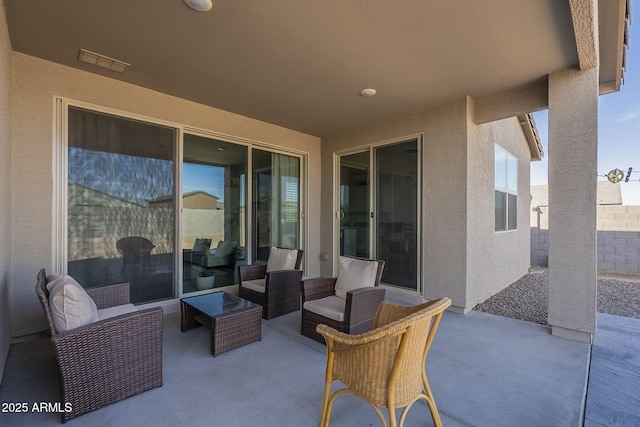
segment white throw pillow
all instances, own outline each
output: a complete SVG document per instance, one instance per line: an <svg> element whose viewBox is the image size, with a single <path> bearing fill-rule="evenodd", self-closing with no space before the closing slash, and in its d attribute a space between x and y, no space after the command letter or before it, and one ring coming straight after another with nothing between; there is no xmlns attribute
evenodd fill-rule
<svg viewBox="0 0 640 427"><path fill-rule="evenodd" d="M362 260L340 256L339 261L339 269L335 289L335 295L341 298L346 298L347 292L364 287L371 287L375 286L378 267L378 262L374 261Z"/></svg>
<svg viewBox="0 0 640 427"><path fill-rule="evenodd" d="M50 309L56 330L59 332L67 331L93 322L98 320L97 308L95 303L87 293L74 279L67 275L56 279L47 286L50 288L49 301Z"/></svg>
<svg viewBox="0 0 640 427"><path fill-rule="evenodd" d="M266 272L282 270L291 270L295 269L296 260L298 251L296 250L276 248L277 247L271 247L270 253L267 264Z"/></svg>
<svg viewBox="0 0 640 427"><path fill-rule="evenodd" d="M219 257L227 256L227 255L231 254L232 250L236 246L236 242L234 241L219 241L219 242L216 248L215 255Z"/></svg>

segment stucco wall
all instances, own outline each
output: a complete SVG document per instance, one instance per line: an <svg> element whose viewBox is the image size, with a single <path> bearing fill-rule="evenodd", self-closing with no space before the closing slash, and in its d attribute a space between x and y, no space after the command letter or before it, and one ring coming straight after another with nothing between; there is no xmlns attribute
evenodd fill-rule
<svg viewBox="0 0 640 427"><path fill-rule="evenodd" d="M517 118L510 118L476 126L469 123L469 183L467 195L470 204L468 220L469 240L468 246L467 268L469 272L467 309L501 290L514 281L526 274L530 266L529 248L530 244L529 218L530 204L530 151L525 141L523 132ZM495 208L494 149L496 143L518 158L518 229L502 232L495 232Z"/></svg>
<svg viewBox="0 0 640 427"><path fill-rule="evenodd" d="M10 218L11 198L10 180L11 160L11 117L10 112L11 90L11 50L3 2L0 2L0 142L0 201L0 218ZM4 244L0 245L0 384L4 371L4 366L11 342L11 326L9 296L9 282L11 243L10 222L5 220L0 222L0 241Z"/></svg>
<svg viewBox="0 0 640 427"><path fill-rule="evenodd" d="M40 330L45 326L41 310L35 296L35 275L40 267L51 269L53 252L51 241L52 232L53 160L53 118L54 96L60 96L126 112L252 140L279 147L289 148L308 153L309 162L308 187L311 195L320 193L320 142L318 138L149 90L14 52L13 57L13 94L12 113L14 121L13 150L14 172L11 178L12 189L16 196L11 213L14 243L12 250L13 267L10 279L12 294L11 305L20 308L13 313L13 335L17 336ZM320 201L310 196L308 208L305 216L310 233L307 249L307 275L319 274L319 241L313 237L319 225Z"/></svg>
<svg viewBox="0 0 640 427"><path fill-rule="evenodd" d="M455 310L468 311L478 302L502 289L527 272L529 265L529 152L517 119L513 118L478 126L472 123L472 101L466 97L437 107L420 111L398 118L383 121L358 129L324 138L322 142L322 174L324 185L322 189L321 252L327 255L327 260L322 262L321 268L323 275L331 275L333 271L334 220L333 187L326 184L334 182L334 152L393 140L421 133L424 139L423 168L423 216L422 220L423 268L422 282L424 297L428 299L450 296ZM517 231L494 233L494 145L496 141L519 157L519 227Z"/></svg>
<svg viewBox="0 0 640 427"><path fill-rule="evenodd" d="M393 140L418 134L424 134L423 177L423 200L424 208L422 222L423 263L424 267L422 281L427 299L445 296L451 297L454 305L464 306L466 295L466 215L467 203L465 198L467 181L466 176L466 100L462 99L434 108L420 111L399 118L378 122L362 128L324 138L322 142L322 174L324 185L322 189L321 252L329 255L327 260L322 263L322 274L332 275L333 247L334 238L333 185L326 185L333 182L334 152Z"/></svg>

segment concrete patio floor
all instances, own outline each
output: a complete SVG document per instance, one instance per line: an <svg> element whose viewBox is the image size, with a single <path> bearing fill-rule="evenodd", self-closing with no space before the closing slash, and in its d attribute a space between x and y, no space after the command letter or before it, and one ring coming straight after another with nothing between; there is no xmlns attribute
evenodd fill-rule
<svg viewBox="0 0 640 427"><path fill-rule="evenodd" d="M176 426L317 426L320 418L325 364L325 346L299 335L299 311L262 323L262 341L250 344L213 358L210 354L208 329L200 328L181 334L179 313L166 313L164 328L164 386L70 420L68 426ZM591 345L550 336L549 328L542 325L476 312L465 315L446 312L427 360L427 373L444 426L578 426L583 425ZM53 351L44 337L15 344L11 348L0 392L0 403L19 402L55 402L59 400L58 380ZM372 409L357 398L347 395L337 399L331 418L331 426L376 426L381 424ZM19 414L0 413L0 425L21 426L60 425L60 414L29 412ZM409 413L406 426L432 426L426 405L416 404ZM608 425L596 417L609 404L598 402L598 406L591 405L587 411L589 426ZM614 339L603 335L604 347L615 353ZM632 327L640 331L640 320L630 319ZM600 384L608 382L604 374L597 377ZM589 390L597 390L599 385L589 384ZM640 357L640 352L635 351L635 363Z"/></svg>

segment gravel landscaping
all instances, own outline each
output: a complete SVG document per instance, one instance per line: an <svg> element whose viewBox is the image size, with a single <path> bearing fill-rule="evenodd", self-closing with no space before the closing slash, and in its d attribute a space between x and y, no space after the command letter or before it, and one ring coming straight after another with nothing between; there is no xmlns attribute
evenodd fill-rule
<svg viewBox="0 0 640 427"><path fill-rule="evenodd" d="M526 275L502 291L476 306L474 310L516 319L547 325L548 289L548 275L546 270L540 270ZM627 317L640 318L640 277L634 276L612 276L600 275L597 280L598 292L598 312Z"/></svg>

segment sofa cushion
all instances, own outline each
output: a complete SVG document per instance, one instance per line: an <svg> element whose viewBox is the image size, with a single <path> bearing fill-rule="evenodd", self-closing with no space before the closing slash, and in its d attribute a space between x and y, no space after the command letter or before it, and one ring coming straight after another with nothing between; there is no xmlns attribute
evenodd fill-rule
<svg viewBox="0 0 640 427"><path fill-rule="evenodd" d="M339 260L339 269L335 287L335 295L341 298L346 298L347 292L364 287L371 287L375 286L378 267L378 261L363 260L340 256Z"/></svg>
<svg viewBox="0 0 640 427"><path fill-rule="evenodd" d="M46 286L50 289L49 300L50 308L55 327L57 332L67 331L93 322L98 320L98 316L96 304L87 293L72 277L65 275L56 279Z"/></svg>
<svg viewBox="0 0 640 427"><path fill-rule="evenodd" d="M282 270L291 270L295 269L296 260L297 260L298 251L294 249L284 249L272 247L270 253L267 264L266 272Z"/></svg>
<svg viewBox="0 0 640 427"><path fill-rule="evenodd" d="M124 304L123 305L119 305L101 309L97 309L98 320L102 320L117 316L122 314L126 314L138 311L137 310L134 304Z"/></svg>
<svg viewBox="0 0 640 427"><path fill-rule="evenodd" d="M230 255L233 250L237 245L235 241L219 241L219 242L215 250L215 255L218 257L223 257L229 255Z"/></svg>
<svg viewBox="0 0 640 427"><path fill-rule="evenodd" d="M306 301L303 305L303 309L310 311L317 314L334 320L340 322L344 321L344 313L346 300L335 296L329 296L321 299Z"/></svg>
<svg viewBox="0 0 640 427"><path fill-rule="evenodd" d="M194 241L193 251L196 252L208 252L210 249L210 247L212 239L200 238L196 238L195 243Z"/></svg>
<svg viewBox="0 0 640 427"><path fill-rule="evenodd" d="M242 282L242 287L245 288L258 292L263 293L265 293L266 283L266 279L262 278L263 279L247 280Z"/></svg>

